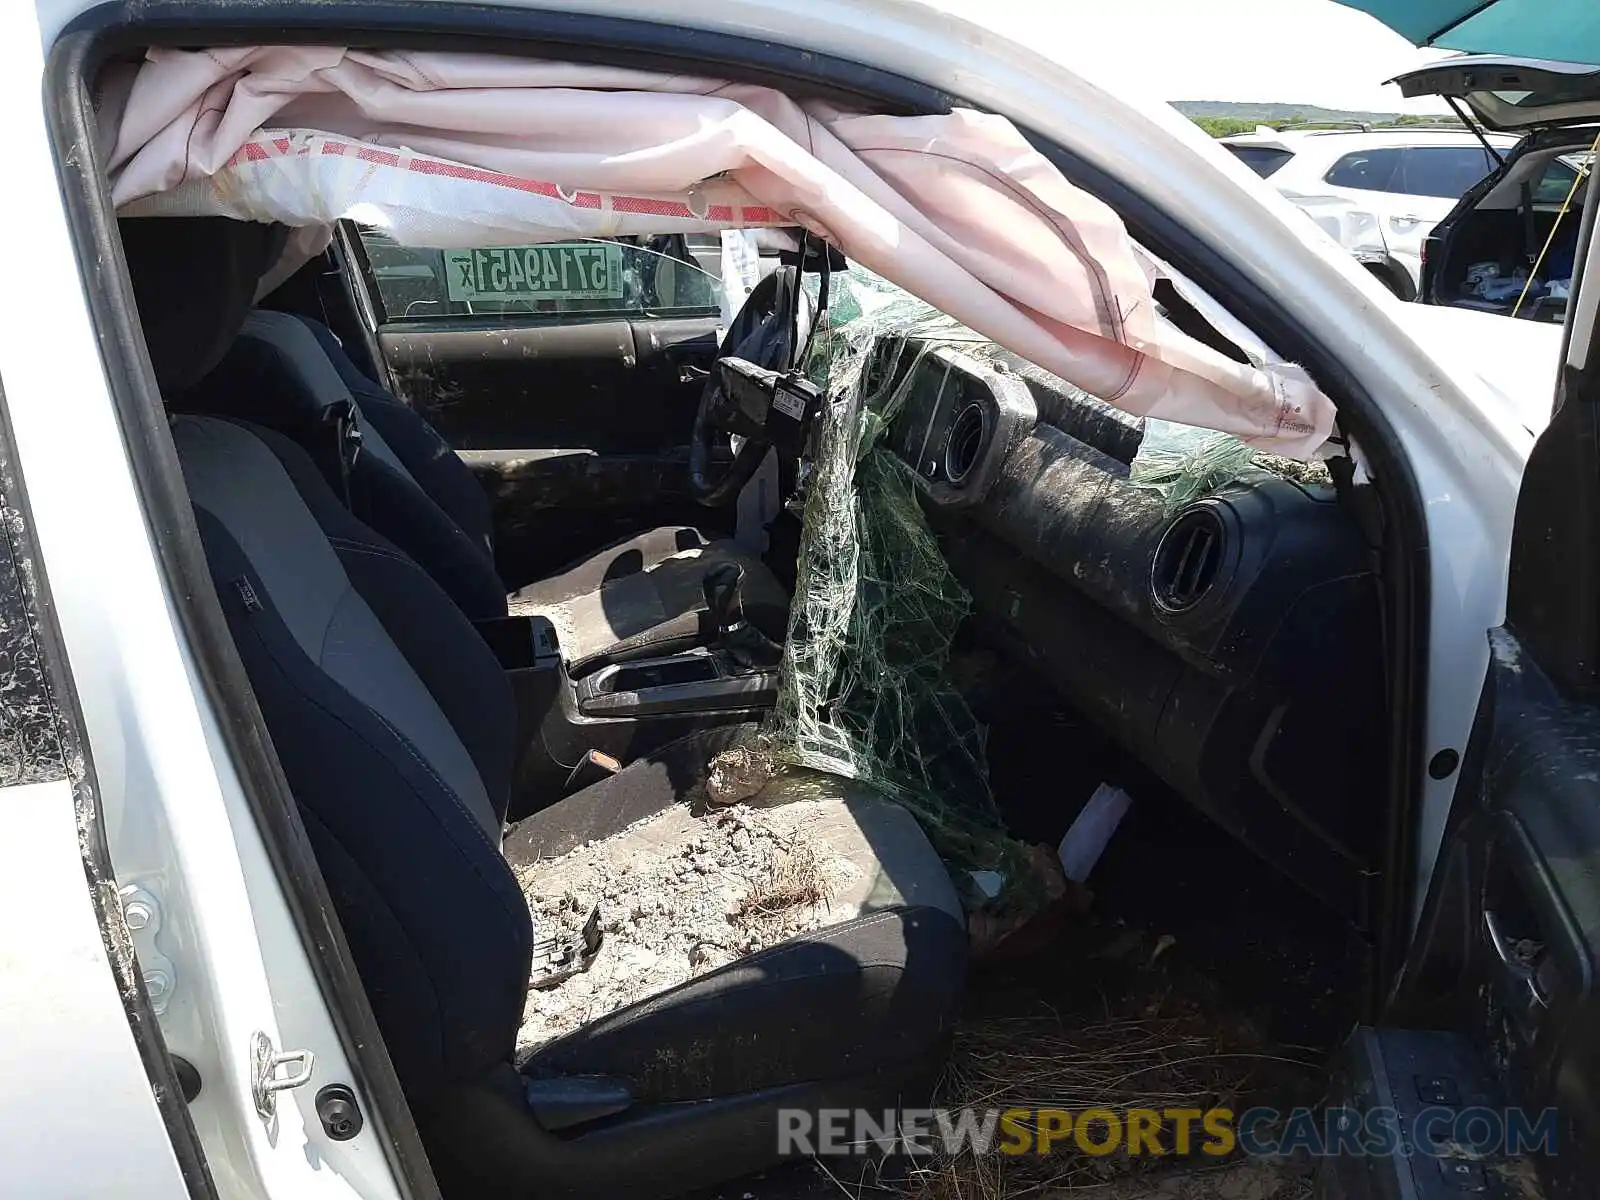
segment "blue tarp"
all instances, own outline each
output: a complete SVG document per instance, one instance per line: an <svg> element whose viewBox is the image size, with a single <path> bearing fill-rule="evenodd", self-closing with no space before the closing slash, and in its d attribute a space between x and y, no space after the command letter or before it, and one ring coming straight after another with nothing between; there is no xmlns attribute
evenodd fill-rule
<svg viewBox="0 0 1600 1200"><path fill-rule="evenodd" d="M1434 46L1455 50L1600 65L1600 0L1470 0L1339 0L1348 6L1369 13L1419 46Z"/></svg>

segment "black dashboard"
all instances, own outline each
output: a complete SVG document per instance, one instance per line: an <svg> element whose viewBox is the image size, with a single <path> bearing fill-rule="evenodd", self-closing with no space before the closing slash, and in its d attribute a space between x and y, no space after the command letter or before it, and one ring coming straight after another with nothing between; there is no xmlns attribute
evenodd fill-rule
<svg viewBox="0 0 1600 1200"><path fill-rule="evenodd" d="M1360 923L1365 915L1365 881L1379 851L1370 800L1382 785L1385 725L1379 592L1368 545L1329 484L1298 482L1253 467L1228 485L1173 512L1158 493L1129 482L1143 423L1043 372L980 343L968 348L885 337L866 368L868 394L890 383L888 445L914 473L951 568L972 594L980 629L1047 679L1071 704L1191 802L1337 909Z"/></svg>

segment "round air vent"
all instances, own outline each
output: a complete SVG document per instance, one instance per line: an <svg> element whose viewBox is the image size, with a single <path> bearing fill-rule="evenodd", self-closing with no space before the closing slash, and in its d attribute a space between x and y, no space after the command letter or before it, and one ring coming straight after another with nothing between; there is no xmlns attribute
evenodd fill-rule
<svg viewBox="0 0 1600 1200"><path fill-rule="evenodd" d="M1209 508L1196 508L1180 515L1169 527L1157 545L1151 572L1152 591L1157 606L1168 613L1180 613L1193 609L1203 601L1219 581L1227 551L1227 528L1216 512Z"/></svg>
<svg viewBox="0 0 1600 1200"><path fill-rule="evenodd" d="M978 462L984 447L987 430L987 418L982 403L972 402L960 410L951 425L945 448L945 474L950 484L959 485L964 483Z"/></svg>

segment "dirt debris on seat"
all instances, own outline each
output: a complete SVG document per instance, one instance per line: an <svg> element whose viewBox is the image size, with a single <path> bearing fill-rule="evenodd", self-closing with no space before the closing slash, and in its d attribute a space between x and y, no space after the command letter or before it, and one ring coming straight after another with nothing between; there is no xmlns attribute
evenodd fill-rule
<svg viewBox="0 0 1600 1200"><path fill-rule="evenodd" d="M518 881L529 903L537 938L580 931L590 911L598 904L603 941L591 967L546 990L530 989L517 1044L520 1057L594 1020L777 943L856 915L838 902L860 869L833 848L819 830L826 804L799 800L763 810L740 804L697 815L681 803L605 839L517 869Z"/></svg>
<svg viewBox="0 0 1600 1200"><path fill-rule="evenodd" d="M706 785L707 798L712 805L723 806L735 804L755 796L772 780L777 771L777 765L771 752L759 746L735 746L717 755L709 764Z"/></svg>

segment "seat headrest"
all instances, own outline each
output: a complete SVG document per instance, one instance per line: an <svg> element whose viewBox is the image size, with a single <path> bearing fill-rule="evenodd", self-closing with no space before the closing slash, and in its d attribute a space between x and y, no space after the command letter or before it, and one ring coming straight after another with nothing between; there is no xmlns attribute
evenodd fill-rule
<svg viewBox="0 0 1600 1200"><path fill-rule="evenodd" d="M163 392L180 390L198 381L218 363L234 339L252 305L259 280L283 252L287 227L215 217L121 218L119 227L142 325L157 381Z"/></svg>

